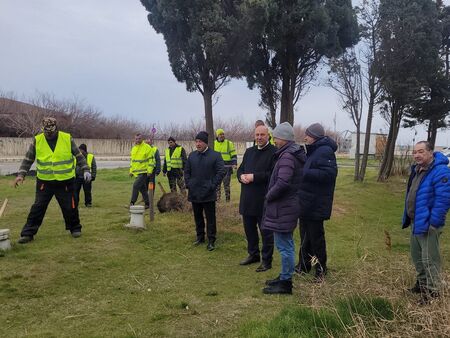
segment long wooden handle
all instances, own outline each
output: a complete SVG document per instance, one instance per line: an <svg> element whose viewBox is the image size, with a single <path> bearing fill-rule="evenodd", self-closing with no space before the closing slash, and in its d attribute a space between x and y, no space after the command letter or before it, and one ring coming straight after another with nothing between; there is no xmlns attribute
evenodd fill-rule
<svg viewBox="0 0 450 338"><path fill-rule="evenodd" d="M8 201L7 197L4 201L2 206L0 210L0 216L1 218L6 208Z"/></svg>
<svg viewBox="0 0 450 338"><path fill-rule="evenodd" d="M160 188L164 195L166 192L164 188L161 183L162 182L158 182L158 184Z"/></svg>

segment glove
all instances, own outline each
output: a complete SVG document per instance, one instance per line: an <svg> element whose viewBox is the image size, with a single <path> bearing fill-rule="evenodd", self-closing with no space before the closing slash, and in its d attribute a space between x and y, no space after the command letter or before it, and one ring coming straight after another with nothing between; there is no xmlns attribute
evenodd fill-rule
<svg viewBox="0 0 450 338"><path fill-rule="evenodd" d="M84 174L84 182L87 183L91 182L91 173L87 171L85 171Z"/></svg>

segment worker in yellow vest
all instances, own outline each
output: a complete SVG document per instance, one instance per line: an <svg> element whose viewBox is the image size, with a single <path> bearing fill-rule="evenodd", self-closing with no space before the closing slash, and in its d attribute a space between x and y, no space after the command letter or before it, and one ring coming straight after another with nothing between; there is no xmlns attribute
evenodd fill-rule
<svg viewBox="0 0 450 338"><path fill-rule="evenodd" d="M150 146L151 150L147 178L147 186L149 186L150 182L154 184L155 184L155 178L160 174L161 170L161 163L160 154L158 149L155 145L154 147L154 142L153 138L149 137L148 139L147 137L146 143Z"/></svg>
<svg viewBox="0 0 450 338"><path fill-rule="evenodd" d="M75 191L75 200L78 206L79 204L79 198L81 189L83 188L84 193L85 207L92 207L92 183L96 177L96 173L97 169L95 157L92 153L88 153L86 144L80 144L79 149L83 156L84 156L91 171L91 177L92 177L90 182L85 182L83 177L83 173L81 169L77 164L76 168Z"/></svg>
<svg viewBox="0 0 450 338"><path fill-rule="evenodd" d="M130 158L130 169L129 173L130 177L134 177L135 179L132 190L132 194L131 198L130 205L134 205L137 200L139 192L141 192L145 205L145 209L149 209L149 199L147 182L147 178L149 163L151 155L151 148L148 144L143 141L143 135L139 133L136 133L134 142L135 144L132 148Z"/></svg>
<svg viewBox="0 0 450 338"><path fill-rule="evenodd" d="M187 158L185 150L182 146L178 145L173 137L168 137L168 143L169 147L165 151L165 158L163 166L163 175L168 177L169 184L171 192L177 192L176 186L178 185L181 194L185 195L185 185L183 176L183 172Z"/></svg>
<svg viewBox="0 0 450 338"><path fill-rule="evenodd" d="M225 138L225 134L223 129L216 129L216 139L214 143L214 150L220 153L224 162L226 172L223 180L226 202L229 202L231 197L230 185L231 177L233 171L237 166L237 157L234 144L229 140ZM219 184L217 188L217 200L220 201L221 195L221 184Z"/></svg>
<svg viewBox="0 0 450 338"><path fill-rule="evenodd" d="M47 117L43 119L41 127L42 132L35 136L33 142L30 146L22 162L16 178L14 182L15 187L24 182L25 177L36 159L36 171L37 175L35 201L30 210L27 221L22 230L18 243L24 244L33 240L41 225L48 205L54 195L55 195L63 214L66 229L71 232L72 237L77 238L81 236L81 227L77 206L75 202L74 191L75 167L74 156L82 171L85 182L90 182L91 178L90 171L85 159L74 142L70 134L57 130L57 122L55 118Z"/></svg>

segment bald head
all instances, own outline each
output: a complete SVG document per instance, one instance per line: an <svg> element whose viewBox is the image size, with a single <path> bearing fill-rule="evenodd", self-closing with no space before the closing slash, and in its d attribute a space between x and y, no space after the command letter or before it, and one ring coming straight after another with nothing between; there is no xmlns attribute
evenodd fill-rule
<svg viewBox="0 0 450 338"><path fill-rule="evenodd" d="M255 128L255 140L258 147L263 147L268 143L269 139L269 132L268 128L264 125L260 125Z"/></svg>

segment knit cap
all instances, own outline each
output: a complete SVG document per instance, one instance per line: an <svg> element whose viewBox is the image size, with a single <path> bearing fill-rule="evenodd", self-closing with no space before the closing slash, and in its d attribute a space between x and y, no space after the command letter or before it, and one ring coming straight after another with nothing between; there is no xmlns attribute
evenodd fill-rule
<svg viewBox="0 0 450 338"><path fill-rule="evenodd" d="M205 143L208 144L208 133L204 131L200 131L196 136L195 139L198 140L196 139L200 140Z"/></svg>
<svg viewBox="0 0 450 338"><path fill-rule="evenodd" d="M42 123L41 128L43 132L52 132L56 131L57 123L55 118L51 117L44 117L42 121Z"/></svg>
<svg viewBox="0 0 450 338"><path fill-rule="evenodd" d="M216 136L218 136L222 134L224 134L224 130L219 128L219 129L216 130Z"/></svg>
<svg viewBox="0 0 450 338"><path fill-rule="evenodd" d="M277 125L272 134L274 138L276 138L288 141L294 141L294 130L290 123L286 122L280 123L282 124Z"/></svg>
<svg viewBox="0 0 450 338"><path fill-rule="evenodd" d="M325 132L323 127L322 125L318 123L314 123L307 128L305 134L315 139L317 139L321 138L325 136Z"/></svg>

